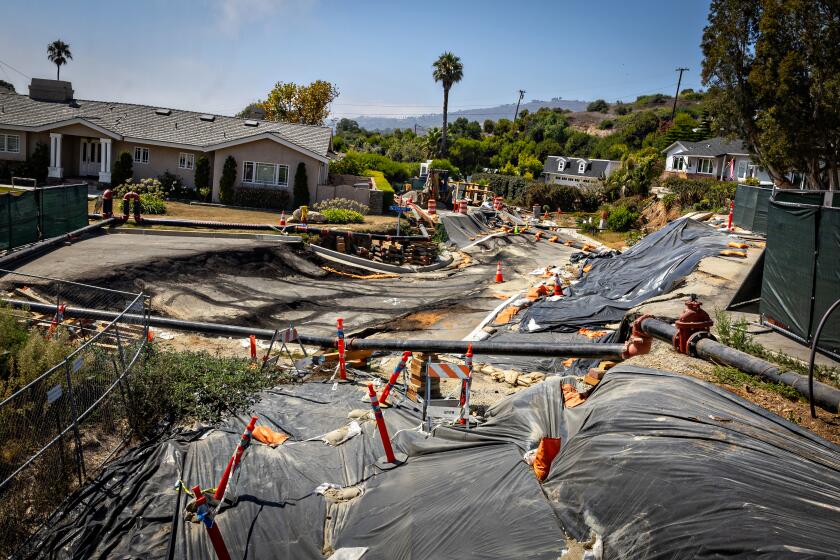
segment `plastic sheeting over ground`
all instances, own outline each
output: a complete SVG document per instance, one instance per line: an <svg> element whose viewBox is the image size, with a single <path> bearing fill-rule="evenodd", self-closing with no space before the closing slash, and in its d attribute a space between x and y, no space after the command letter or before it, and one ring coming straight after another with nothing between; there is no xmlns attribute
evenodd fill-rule
<svg viewBox="0 0 840 560"><path fill-rule="evenodd" d="M519 328L521 332L555 331L574 332L585 326L596 327L621 321L628 310L651 298L671 291L675 285L691 272L703 258L717 254L727 246L727 237L708 226L689 219L679 219L650 235L628 250L612 258L593 259L591 270L583 275L580 281L569 288L570 296L557 301L540 301L523 312Z"/></svg>
<svg viewBox="0 0 840 560"><path fill-rule="evenodd" d="M372 464L383 452L372 422L364 423L362 433L337 448L306 440L345 424L350 410L366 407L361 386L308 383L266 392L256 408L260 423L292 435L292 440L275 449L254 443L246 454L237 487L239 502L216 517L233 558L322 558L341 548L366 547L364 559L541 558L556 560L567 546L564 531L579 541L593 540L601 558L685 558L726 556L804 558L840 558L840 449L736 396L695 379L620 365L610 371L584 404L564 410L560 378L551 378L489 408L486 423L474 429L437 428L431 437L411 429L420 423L415 411L400 407L384 411L397 450L410 455L406 465L382 473ZM133 451L107 468L99 480L73 495L68 512L56 516L34 544L32 557L74 558L213 558L203 526L183 522L182 514L187 498L176 482L214 486L245 422L245 416L227 421L215 431L186 433ZM560 437L561 448L542 487L521 456L545 437ZM331 502L313 490L324 482L359 487L362 495L345 502Z"/></svg>

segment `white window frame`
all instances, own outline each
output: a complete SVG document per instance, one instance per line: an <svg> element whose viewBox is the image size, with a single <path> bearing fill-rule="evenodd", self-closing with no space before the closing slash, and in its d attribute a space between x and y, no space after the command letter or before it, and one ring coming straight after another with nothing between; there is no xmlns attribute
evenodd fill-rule
<svg viewBox="0 0 840 560"><path fill-rule="evenodd" d="M699 160L697 168L697 172L703 174L714 174L714 162L712 159L704 158L699 158ZM707 166L708 170L705 169Z"/></svg>
<svg viewBox="0 0 840 560"><path fill-rule="evenodd" d="M558 171L564 171L566 164L565 160L560 159L558 163Z"/></svg>
<svg viewBox="0 0 840 560"><path fill-rule="evenodd" d="M134 163L145 164L149 164L150 160L150 149L146 147L135 146L134 151Z"/></svg>
<svg viewBox="0 0 840 560"><path fill-rule="evenodd" d="M285 164L267 162L247 161L243 161L242 184L288 187L289 183L289 166ZM257 165L274 166L273 182L256 181ZM281 168L285 168L285 182L280 182L280 172ZM249 167L251 176L250 180L247 178Z"/></svg>
<svg viewBox="0 0 840 560"><path fill-rule="evenodd" d="M20 135L10 134L0 134L0 153L20 153ZM17 146L16 145L16 150L9 149L9 140L15 137Z"/></svg>
<svg viewBox="0 0 840 560"><path fill-rule="evenodd" d="M580 162L578 168L578 173L584 173L586 169L586 163L584 162Z"/></svg>
<svg viewBox="0 0 840 560"><path fill-rule="evenodd" d="M189 153L181 152L179 155L178 169L193 170L195 165L195 155Z"/></svg>
<svg viewBox="0 0 840 560"><path fill-rule="evenodd" d="M683 156L675 155L672 159L672 170L681 171L685 170L687 166L687 161Z"/></svg>

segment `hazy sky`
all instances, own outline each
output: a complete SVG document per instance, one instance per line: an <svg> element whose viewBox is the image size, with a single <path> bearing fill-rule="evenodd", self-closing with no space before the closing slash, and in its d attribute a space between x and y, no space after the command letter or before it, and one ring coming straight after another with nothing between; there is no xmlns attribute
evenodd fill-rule
<svg viewBox="0 0 840 560"><path fill-rule="evenodd" d="M462 57L465 78L451 90L450 109L471 108L515 102L518 89L526 89L526 100L558 97L589 100L602 97L612 101L660 91L672 94L676 84L676 66L690 67L682 86L699 88L700 40L707 16L708 0L471 1L261 0L26 1L0 0L0 78L13 83L19 92L27 92L28 77L55 77L55 68L46 58L46 45L58 37L71 45L74 59L60 71L62 78L72 81L77 98L132 102L233 115L249 102L263 97L276 81L308 82L320 78L336 83L341 93L332 110L336 116L373 115L393 116L440 112L441 87L431 78L431 62L446 49Z"/></svg>

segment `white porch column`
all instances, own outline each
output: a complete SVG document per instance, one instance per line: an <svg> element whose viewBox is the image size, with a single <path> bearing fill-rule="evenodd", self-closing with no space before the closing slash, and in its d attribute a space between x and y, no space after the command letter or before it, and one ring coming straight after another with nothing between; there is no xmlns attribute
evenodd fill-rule
<svg viewBox="0 0 840 560"><path fill-rule="evenodd" d="M111 183L111 154L112 140L109 138L100 138L101 148L101 166L99 174L99 181L103 183Z"/></svg>
<svg viewBox="0 0 840 560"><path fill-rule="evenodd" d="M58 133L50 133L50 164L48 172L48 177L62 179L63 177L63 170L61 161L62 139L62 134Z"/></svg>

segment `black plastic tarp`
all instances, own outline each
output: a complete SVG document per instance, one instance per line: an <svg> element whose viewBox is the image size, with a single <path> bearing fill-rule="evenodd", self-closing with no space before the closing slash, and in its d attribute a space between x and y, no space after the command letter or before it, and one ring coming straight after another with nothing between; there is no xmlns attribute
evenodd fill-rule
<svg viewBox="0 0 840 560"><path fill-rule="evenodd" d="M753 232L767 234L767 219L769 200L773 189L739 184L736 189L736 193L734 202L733 223L737 226Z"/></svg>
<svg viewBox="0 0 840 560"><path fill-rule="evenodd" d="M537 558L558 559L566 545L565 532L581 542L596 538L605 558L783 557L788 558L840 558L840 448L726 391L693 378L619 365L611 370L583 405L564 410L560 378L553 378L507 398L488 409L486 423L470 430L438 427L430 437L412 429L420 423L416 413L406 408L389 408L384 414L397 449L410 455L406 465L381 473L372 464L382 451L373 423L364 423L362 434L335 448L308 439L346 423L349 410L365 407L360 386L311 383L268 390L256 408L261 423L289 432L293 441L274 449L255 443L246 454L237 486L238 503L215 518L234 558L322 558L343 547L367 547L364 559ZM217 430L186 433L134 450L108 467L98 480L72 496L66 512L55 517L33 542L30 557L71 558L212 558L204 528L181 520L186 497L175 483L214 485L248 416L225 421ZM560 437L563 444L542 487L521 455L536 446L542 437ZM323 482L360 486L362 495L348 502L330 503L312 490Z"/></svg>
<svg viewBox="0 0 840 560"><path fill-rule="evenodd" d="M591 260L592 269L570 288L570 296L557 301L540 301L523 312L520 327L521 332L555 331L574 332L585 326L594 327L620 322L628 310L655 296L671 291L675 285L691 272L703 258L717 254L727 246L727 237L708 226L690 219L679 219L643 239L625 252L612 258Z"/></svg>
<svg viewBox="0 0 840 560"><path fill-rule="evenodd" d="M762 284L760 310L763 316L774 326L808 343L812 341L819 322L827 310L840 296L840 209L824 206L786 203L777 199L770 202L770 222L773 226L768 233ZM835 311L826 323L817 346L820 350L840 356L840 312ZM811 193L809 200L817 201L825 199L823 193Z"/></svg>
<svg viewBox="0 0 840 560"><path fill-rule="evenodd" d="M492 216L495 216L495 212L490 212L491 215L487 215L482 211L473 209L467 214L458 214L450 213L441 216L441 221L445 228L450 241L459 247L464 247L472 243L479 238L490 234L493 228L488 223Z"/></svg>

